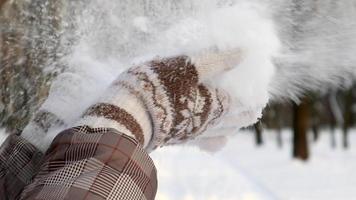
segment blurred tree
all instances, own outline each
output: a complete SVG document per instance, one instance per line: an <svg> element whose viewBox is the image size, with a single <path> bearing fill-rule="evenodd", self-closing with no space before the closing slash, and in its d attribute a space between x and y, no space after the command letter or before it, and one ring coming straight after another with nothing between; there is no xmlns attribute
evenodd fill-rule
<svg viewBox="0 0 356 200"><path fill-rule="evenodd" d="M309 102L310 102L311 112L310 121L311 119L311 127L313 135L313 141L316 142L318 141L319 137L319 131L321 123L321 119L318 117L322 114L321 113L320 111L323 109L320 101L320 95L316 94L313 94L312 97Z"/></svg>
<svg viewBox="0 0 356 200"><path fill-rule="evenodd" d="M342 125L343 135L342 144L345 149L349 148L349 144L348 135L349 130L352 125L354 120L353 117L353 104L355 100L354 92L354 88L350 88L352 89L347 90L344 96L344 115L343 113L344 120L343 127Z"/></svg>
<svg viewBox="0 0 356 200"><path fill-rule="evenodd" d="M254 124L255 140L257 146L259 146L263 145L263 139L262 135L263 129L262 124L259 120L258 122Z"/></svg>
<svg viewBox="0 0 356 200"><path fill-rule="evenodd" d="M0 0L0 9L1 9L3 4L4 4L6 0Z"/></svg>
<svg viewBox="0 0 356 200"><path fill-rule="evenodd" d="M307 135L308 130L309 126L309 103L308 101L305 97L302 102L298 105L299 104L294 103L293 107L294 111L293 122L293 157L299 159L303 160L307 160L309 157L309 153Z"/></svg>
<svg viewBox="0 0 356 200"><path fill-rule="evenodd" d="M262 120L261 118L261 123L267 128L276 130L276 138L278 147L282 148L283 144L282 133L282 128L284 127L288 127L289 120L288 119L290 118L288 114L283 112L288 112L288 107L290 106L283 103L270 102L264 110L263 113Z"/></svg>
<svg viewBox="0 0 356 200"><path fill-rule="evenodd" d="M60 41L59 33L60 12L61 6L60 1L50 0L38 0L22 1L18 0L8 1L1 0L0 21L0 126L6 126L7 130L11 132L16 132L21 129L26 125L32 114L38 107L47 95L50 81L54 74L44 72L46 66L54 65L56 58L58 45Z"/></svg>
<svg viewBox="0 0 356 200"><path fill-rule="evenodd" d="M334 149L336 146L336 135L335 131L336 127L340 127L344 122L344 120L341 108L337 98L338 94L338 92L336 89L332 89L329 91L328 98L328 105L330 112L330 119L331 133L331 144Z"/></svg>

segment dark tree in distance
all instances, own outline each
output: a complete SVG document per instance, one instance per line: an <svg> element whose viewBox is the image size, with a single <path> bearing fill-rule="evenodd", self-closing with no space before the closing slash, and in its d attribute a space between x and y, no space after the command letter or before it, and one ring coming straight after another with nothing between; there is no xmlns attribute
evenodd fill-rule
<svg viewBox="0 0 356 200"><path fill-rule="evenodd" d="M344 111L343 118L344 116L344 121L342 129L343 131L342 144L345 149L348 149L350 144L349 145L349 140L348 136L350 127L351 127L354 120L353 113L353 104L355 99L354 94L354 88L350 88L345 94L344 101Z"/></svg>
<svg viewBox="0 0 356 200"><path fill-rule="evenodd" d="M255 136L255 142L257 146L259 146L263 145L263 139L262 135L263 129L262 124L259 120L258 122L254 124Z"/></svg>
<svg viewBox="0 0 356 200"><path fill-rule="evenodd" d="M293 128L293 157L299 159L306 161L309 157L309 153L307 135L309 124L309 104L307 100L303 98L303 100L299 105L295 103L294 102L293 109L294 107Z"/></svg>

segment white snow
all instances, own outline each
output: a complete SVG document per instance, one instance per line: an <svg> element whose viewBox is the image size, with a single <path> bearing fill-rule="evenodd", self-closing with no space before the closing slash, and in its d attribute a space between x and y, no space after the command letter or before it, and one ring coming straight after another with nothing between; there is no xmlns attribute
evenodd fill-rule
<svg viewBox="0 0 356 200"><path fill-rule="evenodd" d="M228 91L232 97L236 98L241 103L247 107L258 108L262 109L267 103L269 99L269 84L274 74L275 68L271 58L279 53L280 43L273 21L268 10L264 4L247 1L240 1L231 6L220 7L217 5L212 5L197 9L197 16L183 18L175 23L161 34L158 35L157 45L153 45L153 48L148 50L147 54L154 52L158 55L181 54L192 55L206 51L212 50L223 52L227 50L240 49L242 54L242 62L232 70L220 76L214 77L207 83L217 85ZM222 66L214 66L218 68Z"/></svg>
<svg viewBox="0 0 356 200"><path fill-rule="evenodd" d="M263 200L267 199L298 200L333 200L356 199L356 176L354 172L356 168L356 147L351 145L351 149L346 151L339 147L335 150L331 149L329 139L330 133L323 132L319 141L311 146L311 160L305 163L291 159L290 131L284 131L284 145L282 149L277 148L275 133L271 131L264 133L265 145L259 148L254 145L254 139L252 134L247 132L240 133L230 139L223 150L213 155L202 152L193 147L165 147L152 154L158 169L159 188L156 200ZM351 143L356 144L356 130L350 136ZM338 142L341 145L341 137Z"/></svg>

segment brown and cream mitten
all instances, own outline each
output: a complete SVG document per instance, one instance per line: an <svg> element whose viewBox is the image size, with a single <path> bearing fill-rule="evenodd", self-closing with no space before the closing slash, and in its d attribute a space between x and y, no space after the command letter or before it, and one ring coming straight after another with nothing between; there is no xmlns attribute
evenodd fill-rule
<svg viewBox="0 0 356 200"><path fill-rule="evenodd" d="M93 127L110 127L135 138L150 152L156 148L161 146L182 143L197 137L210 127L214 126L228 110L230 100L228 94L224 91L206 84L207 81L236 66L240 61L240 51L232 51L223 53L207 53L192 57L182 56L167 58L157 58L153 60L133 67L120 75L111 85L107 90L102 98L95 104L88 108L76 125L87 125Z"/></svg>

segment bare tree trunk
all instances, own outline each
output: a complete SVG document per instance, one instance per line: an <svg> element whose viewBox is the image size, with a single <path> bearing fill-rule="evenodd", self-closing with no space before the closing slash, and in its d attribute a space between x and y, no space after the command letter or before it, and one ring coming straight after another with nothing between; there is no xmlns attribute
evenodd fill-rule
<svg viewBox="0 0 356 200"><path fill-rule="evenodd" d="M283 122L286 118L285 117L281 118L280 111L279 113L278 108L274 108L276 109L275 120L277 132L276 131L277 137L277 144L279 148L282 148L283 147L283 143L282 132Z"/></svg>
<svg viewBox="0 0 356 200"><path fill-rule="evenodd" d="M330 130L331 128L330 133L330 143L332 148L335 149L337 147L336 136L335 130L335 126L336 125L332 124Z"/></svg>
<svg viewBox="0 0 356 200"><path fill-rule="evenodd" d="M258 122L254 124L255 134L255 141L257 146L261 146L263 144L262 129L263 129L262 126L261 122Z"/></svg>
<svg viewBox="0 0 356 200"><path fill-rule="evenodd" d="M331 144L332 148L336 148L337 144L336 139L336 128L337 128L342 124L344 124L344 118L339 104L337 98L337 91L333 89L329 91L327 106L330 116L330 124L331 130L330 134Z"/></svg>
<svg viewBox="0 0 356 200"><path fill-rule="evenodd" d="M310 102L311 110L311 117L310 115L311 121L311 127L313 135L313 142L317 142L319 138L319 127L321 123L320 115L321 115L320 111L320 107L321 105L319 101L320 101L320 96L318 95L313 95L313 98L311 104Z"/></svg>
<svg viewBox="0 0 356 200"><path fill-rule="evenodd" d="M2 27L1 32L1 42L0 49L1 53L0 90L0 104L3 104L0 117L3 123L14 127L24 126L19 124L22 121L26 121L26 112L25 105L28 100L28 93L26 90L27 84L24 80L28 79L26 76L26 67L22 66L25 55L25 47L26 43L23 39L26 33L24 32L21 21L22 17L20 13L23 7L23 3L7 2L2 4L2 10L0 18L0 22Z"/></svg>
<svg viewBox="0 0 356 200"><path fill-rule="evenodd" d="M312 126L313 137L313 141L316 142L318 141L319 137L319 129L318 125L314 123Z"/></svg>
<svg viewBox="0 0 356 200"><path fill-rule="evenodd" d="M297 105L298 104L294 104L294 122L293 127L294 131L293 140L293 157L299 159L303 160L307 160L309 157L309 153L307 136L309 115L309 108L308 104L306 100L303 100L301 104Z"/></svg>
<svg viewBox="0 0 356 200"><path fill-rule="evenodd" d="M352 89L349 89L346 94L345 98L344 107L345 105L344 112L344 116L343 131L342 144L345 149L348 149L349 147L348 133L349 129L352 125L353 117L353 112L352 108L353 104L353 93Z"/></svg>
<svg viewBox="0 0 356 200"><path fill-rule="evenodd" d="M0 8L1 10L2 6L6 1L7 0L0 0Z"/></svg>
<svg viewBox="0 0 356 200"><path fill-rule="evenodd" d="M50 81L53 75L48 73L44 73L43 70L47 65L55 63L57 50L60 40L58 33L60 29L59 23L61 18L59 9L61 9L60 1L50 0L34 0L26 1L16 0L4 2L4 0L0 0L1 11L0 14L0 24L1 28L0 33L0 126L5 126L9 132L18 132L26 125L31 116L46 97L47 95Z"/></svg>
<svg viewBox="0 0 356 200"><path fill-rule="evenodd" d="M277 131L277 144L279 148L282 148L283 146L283 141L281 128L278 128Z"/></svg>

